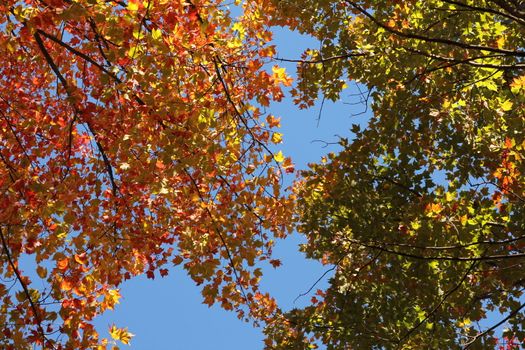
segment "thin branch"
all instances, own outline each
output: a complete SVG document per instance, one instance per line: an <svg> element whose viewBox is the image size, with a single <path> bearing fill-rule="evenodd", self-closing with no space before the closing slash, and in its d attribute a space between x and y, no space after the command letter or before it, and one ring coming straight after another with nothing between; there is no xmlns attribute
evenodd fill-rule
<svg viewBox="0 0 525 350"><path fill-rule="evenodd" d="M514 310L506 317L496 324L492 326L484 331L478 334L471 340L467 343L465 345L462 350L465 350L469 348L476 342L481 338L488 334L490 332L494 330L498 327L503 324L510 319L514 317L524 308L525 308L525 303L522 303L518 308Z"/></svg>
<svg viewBox="0 0 525 350"><path fill-rule="evenodd" d="M525 64L499 64L479 63L474 61L490 58L504 58L509 56L499 54L487 55L483 55L479 56L469 57L465 59L456 59L451 57L447 57L438 55L420 50L408 47L402 46L401 48L409 52L415 53L426 57L445 62L451 63L453 65L446 65L439 68L446 68L454 65L465 64L475 67L480 68L490 68L504 70L520 70L525 69Z"/></svg>
<svg viewBox="0 0 525 350"><path fill-rule="evenodd" d="M383 180L389 182L394 185L399 187L411 193L415 196L419 198L422 198L423 196L421 193L395 180L385 176L376 176L372 175L372 176L374 179Z"/></svg>
<svg viewBox="0 0 525 350"><path fill-rule="evenodd" d="M499 260L516 259L525 258L525 253L512 254L506 255L498 255L476 256L469 257L463 256L427 256L406 252L399 251L387 248L385 248L386 243L382 246L375 242L363 242L358 240L346 238L347 242L372 249L377 249L390 254L401 256L418 260L424 260L451 261L490 261Z"/></svg>
<svg viewBox="0 0 525 350"><path fill-rule="evenodd" d="M323 273L310 287L307 291L300 294L295 298L293 302L295 303L298 299L309 294L322 279L329 273L338 267L341 262L345 257L346 259L346 255L343 255L343 256L339 258L337 262L330 268ZM373 259L374 260L376 259L378 255Z"/></svg>
<svg viewBox="0 0 525 350"><path fill-rule="evenodd" d="M14 183L19 176L17 173L16 169L13 167L3 155L0 151L0 158L4 164L8 171L11 182Z"/></svg>
<svg viewBox="0 0 525 350"><path fill-rule="evenodd" d="M325 102L326 101L326 97L323 93L323 95L317 118L317 127L319 127Z"/></svg>
<svg viewBox="0 0 525 350"><path fill-rule="evenodd" d="M31 165L31 167L34 167L33 162L29 156L26 149L22 143L16 132L13 125L6 115L3 111L0 111L0 114L6 122L17 143L22 150L22 151L27 159Z"/></svg>
<svg viewBox="0 0 525 350"><path fill-rule="evenodd" d="M66 79L62 74L47 50L40 36L43 35L49 38L53 37L40 30L38 30L34 33L34 37L46 61L52 69L55 74L60 81L65 90L67 95L71 99L73 95ZM92 127L88 121L87 124L88 128L94 137L98 149L102 157L111 183L113 195L116 195L118 191L118 187L115 182L111 163L108 158L101 144L97 139ZM84 58L106 71L105 68L99 65L88 56L80 53L82 58ZM73 100L71 103L76 115L80 114L78 107L73 104ZM52 41L60 43L61 41L57 39ZM119 78L110 74L115 79ZM68 45L64 46L68 48ZM71 48L71 49L76 51L75 49Z"/></svg>
<svg viewBox="0 0 525 350"><path fill-rule="evenodd" d="M325 63L330 62L335 60L352 58L353 57L359 57L368 56L371 54L369 53L347 53L349 54L338 55L325 58L314 59L312 60L294 59L290 59L275 57L271 59L273 60L283 62L295 63L306 64L310 64Z"/></svg>
<svg viewBox="0 0 525 350"><path fill-rule="evenodd" d="M45 349L45 345L48 340L46 336L45 332L42 326L42 322L39 311L35 303L32 299L31 294L18 269L11 255L5 239L2 227L0 227L0 237L3 249L6 256L9 264L22 288L26 298L29 302L32 311L36 320L37 324L38 331L42 338L42 349ZM6 229L9 230L9 228Z"/></svg>
<svg viewBox="0 0 525 350"><path fill-rule="evenodd" d="M478 12L485 12L490 13L507 18L508 19L515 21L523 25L525 25L525 21L522 19L509 13L504 13L496 10L492 8L488 8L471 5L469 5L459 1L449 0L441 0L444 2L450 4L456 5Z"/></svg>
<svg viewBox="0 0 525 350"><path fill-rule="evenodd" d="M413 333L422 325L434 314L435 314L440 307L441 307L448 297L458 290L467 278L470 273L475 266L475 265L480 263L478 261L474 261L469 267L466 271L461 279L454 287L447 291L440 301L436 305L431 311L426 314L424 318L420 321L404 335L399 339L399 344L409 337Z"/></svg>
<svg viewBox="0 0 525 350"><path fill-rule="evenodd" d="M309 294L322 279L329 273L338 267L339 267L340 263L348 256L346 254L341 257L338 260L334 265L334 266L324 272L312 285L307 291L302 293L299 295L294 299L294 303L300 298ZM377 260L383 252L379 250L379 252L365 263L357 268L356 276L364 269L369 266Z"/></svg>
<svg viewBox="0 0 525 350"><path fill-rule="evenodd" d="M504 49L467 43L443 38L429 37L411 32L400 31L385 24L380 21L369 12L354 2L349 0L344 1L349 4L369 19L379 27L390 33L403 38L421 40L421 41L449 45L459 47L467 50L486 51L504 54L510 56L525 57L525 52Z"/></svg>
<svg viewBox="0 0 525 350"><path fill-rule="evenodd" d="M251 303L246 294L245 289L241 282L241 278L233 260L233 255L231 252L223 235L218 228L218 224L214 216L208 207L206 205L205 210L207 214L215 225L213 229L219 238L224 249L227 255L228 263L232 270L234 274L235 279L241 291L243 297L247 305L250 307ZM203 197L199 187L196 181L190 173L185 167L184 171L189 178L191 182L197 193L197 195L202 203L206 203Z"/></svg>

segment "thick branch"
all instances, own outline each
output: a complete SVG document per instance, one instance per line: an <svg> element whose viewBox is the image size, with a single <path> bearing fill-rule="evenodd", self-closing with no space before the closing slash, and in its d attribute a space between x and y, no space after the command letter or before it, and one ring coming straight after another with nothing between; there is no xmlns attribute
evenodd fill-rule
<svg viewBox="0 0 525 350"><path fill-rule="evenodd" d="M39 29L38 28L37 33L38 33L54 42L63 47L69 51L95 66L106 74L113 78L116 81L120 83L122 82L115 74L109 71L104 67L93 59L87 55L76 49L72 47L66 43L52 35L45 32Z"/></svg>

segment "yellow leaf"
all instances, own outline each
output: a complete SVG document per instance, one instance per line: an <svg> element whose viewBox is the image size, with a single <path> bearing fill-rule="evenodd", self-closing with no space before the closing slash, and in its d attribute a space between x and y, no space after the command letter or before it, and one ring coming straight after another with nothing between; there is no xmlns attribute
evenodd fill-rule
<svg viewBox="0 0 525 350"><path fill-rule="evenodd" d="M233 49L241 47L243 43L242 42L239 38L235 38L233 39L228 41L226 45L228 46L226 47Z"/></svg>
<svg viewBox="0 0 525 350"><path fill-rule="evenodd" d="M109 289L105 295L104 301L103 303L108 309L113 310L116 304L119 304L119 299L120 301L121 296L118 290L116 289Z"/></svg>
<svg viewBox="0 0 525 350"><path fill-rule="evenodd" d="M134 58L136 55L136 54L140 52L140 48L137 46L133 46L129 49L128 54L128 55L130 58Z"/></svg>
<svg viewBox="0 0 525 350"><path fill-rule="evenodd" d="M153 39L157 40L158 39L162 37L162 33L160 29L154 28L151 32Z"/></svg>
<svg viewBox="0 0 525 350"><path fill-rule="evenodd" d="M127 330L127 328L118 328L114 325L113 324L110 328L109 332L112 338L121 342L124 344L128 345L129 344L131 339L134 335Z"/></svg>
<svg viewBox="0 0 525 350"><path fill-rule="evenodd" d="M496 40L496 41L498 48L501 49L504 47L505 42L505 38L502 36L500 37Z"/></svg>
<svg viewBox="0 0 525 350"><path fill-rule="evenodd" d="M272 138L272 142L276 144L280 143L281 141L282 143L282 134L277 132L275 133L273 133Z"/></svg>
<svg viewBox="0 0 525 350"><path fill-rule="evenodd" d="M139 40L143 38L145 34L143 30L140 28L134 29L132 34L135 39L139 39Z"/></svg>
<svg viewBox="0 0 525 350"><path fill-rule="evenodd" d="M286 86L290 86L292 82L292 80L286 73L286 72L285 68L282 68L276 65L272 67L273 77L273 79L277 82L281 83Z"/></svg>
<svg viewBox="0 0 525 350"><path fill-rule="evenodd" d="M470 323L471 325L471 320L468 318L466 318L462 321L458 321L458 326L462 328L468 326Z"/></svg>
<svg viewBox="0 0 525 350"><path fill-rule="evenodd" d="M513 104L514 103L509 100L507 100L501 104L500 108L504 111L508 111L512 108Z"/></svg>
<svg viewBox="0 0 525 350"><path fill-rule="evenodd" d="M129 1L127 7L127 9L131 12L137 12L139 7L138 3L134 1Z"/></svg>
<svg viewBox="0 0 525 350"><path fill-rule="evenodd" d="M511 86L511 91L515 94L519 93L525 86L525 75L522 75L522 76L514 78L513 81L510 86Z"/></svg>
<svg viewBox="0 0 525 350"><path fill-rule="evenodd" d="M232 26L232 30L235 31L237 31L239 34L241 39L245 37L246 30L245 29L242 23L238 22L237 22Z"/></svg>
<svg viewBox="0 0 525 350"><path fill-rule="evenodd" d="M285 158L282 152L283 151L279 151L278 153L274 155L274 160L280 163L281 162L283 162Z"/></svg>

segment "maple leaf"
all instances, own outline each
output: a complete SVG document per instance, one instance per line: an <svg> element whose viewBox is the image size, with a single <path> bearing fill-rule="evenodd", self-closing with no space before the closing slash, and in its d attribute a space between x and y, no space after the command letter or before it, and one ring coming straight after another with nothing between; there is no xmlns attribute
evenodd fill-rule
<svg viewBox="0 0 525 350"><path fill-rule="evenodd" d="M269 126L273 128L274 127L279 127L280 125L280 118L278 118L272 115L268 115L268 117L266 119Z"/></svg>
<svg viewBox="0 0 525 350"><path fill-rule="evenodd" d="M281 84L285 86L291 86L293 79L290 78L286 73L286 72L285 68L277 66L273 66L272 69L273 74L272 77L276 83Z"/></svg>
<svg viewBox="0 0 525 350"><path fill-rule="evenodd" d="M123 343L124 344L129 345L131 339L134 335L127 330L127 328L118 328L114 325L112 325L109 329L110 336L114 339Z"/></svg>
<svg viewBox="0 0 525 350"><path fill-rule="evenodd" d="M520 93L521 91L525 89L525 75L521 75L521 76L514 78L511 84L511 88L513 93L516 94Z"/></svg>
<svg viewBox="0 0 525 350"><path fill-rule="evenodd" d="M275 161L280 163L284 161L285 158L282 152L283 151L280 151L273 155L275 156L273 157Z"/></svg>

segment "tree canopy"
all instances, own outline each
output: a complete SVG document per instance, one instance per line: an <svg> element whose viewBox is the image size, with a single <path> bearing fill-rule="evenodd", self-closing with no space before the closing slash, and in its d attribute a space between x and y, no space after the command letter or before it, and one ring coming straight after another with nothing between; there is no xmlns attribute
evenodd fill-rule
<svg viewBox="0 0 525 350"><path fill-rule="evenodd" d="M346 81L356 81L366 89L373 115L365 128L355 125L350 136L341 140L342 151L328 156L305 172L295 187L298 203L298 229L309 241L302 247L308 256L336 267L328 289L318 291L311 306L287 313L287 321L266 330L276 349L306 348L322 342L329 349L417 349L494 348L502 331L495 332L497 327L504 326L503 336L519 345L525 338L524 289L525 228L524 131L525 73L525 9L521 1L471 0L449 1L306 1L284 0L277 2L280 15L275 21L320 39L321 49L305 51L298 68L299 78L295 94L297 103L307 107L322 93L325 98L338 99Z"/></svg>
<svg viewBox="0 0 525 350"><path fill-rule="evenodd" d="M92 324L95 317L118 304L120 283L137 275L166 276L171 265L181 265L202 290L204 303L236 311L239 317L265 324L267 349L306 349L321 346L330 349L492 349L502 332L510 347L524 341L525 229L524 131L525 79L525 4L518 0L408 0L402 1L252 0L234 3L236 15L220 0L183 1L159 0L5 0L0 3L0 267L0 347L7 349L98 349L130 343L131 334L121 325L112 325L107 335L99 335ZM340 143L342 151L328 155L301 175L289 196L282 191L282 175L294 172L292 161L274 148L284 136L278 132L279 118L265 112L271 102L283 99L282 87L292 84L285 71L275 63L271 26L284 26L319 39L321 48L307 50L298 61L298 80L291 90L296 104L305 109L321 97L337 101L349 82L359 83L373 114L365 127L356 125ZM335 270L327 289L317 291L309 307L282 312L273 298L259 289L263 259L278 267L280 262L272 257L273 239L286 237L294 227L308 239L301 250Z"/></svg>
<svg viewBox="0 0 525 350"><path fill-rule="evenodd" d="M281 152L271 153L269 146L280 142L279 119L262 111L269 101L282 99L281 86L290 84L284 70L275 66L271 72L260 68L274 53L264 13L271 11L271 5L250 1L243 5L242 14L234 19L222 1L188 1L10 0L0 2L0 244L1 349L32 349L34 345L47 349L87 349L129 342L131 334L117 324L109 330L110 339L97 335L92 319L118 304L120 283L143 272L150 278L167 275L169 266L181 264L197 285L201 285L204 302L235 310L240 317L262 321L274 312L276 302L257 288L262 271L256 262L270 259L274 238L284 238L289 230L291 201L281 194L281 174L294 168Z"/></svg>

